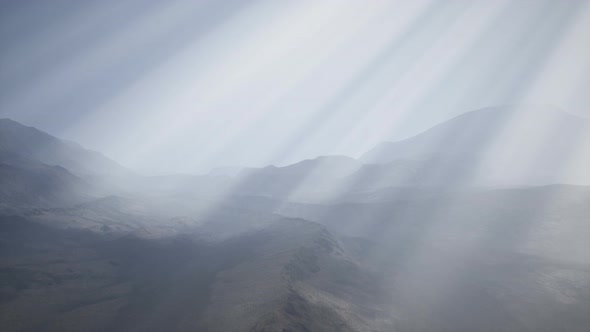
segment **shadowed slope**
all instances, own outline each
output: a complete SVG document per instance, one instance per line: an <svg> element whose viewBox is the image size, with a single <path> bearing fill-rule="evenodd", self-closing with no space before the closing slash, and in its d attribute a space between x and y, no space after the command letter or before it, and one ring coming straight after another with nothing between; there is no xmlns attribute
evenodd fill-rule
<svg viewBox="0 0 590 332"><path fill-rule="evenodd" d="M52 166L57 165L65 168L74 174L80 176L123 175L131 174L131 172L108 158L97 152L85 149L79 145L75 143L59 139L37 129L32 127L28 127L9 119L0 119L0 160L22 160L37 161Z"/></svg>

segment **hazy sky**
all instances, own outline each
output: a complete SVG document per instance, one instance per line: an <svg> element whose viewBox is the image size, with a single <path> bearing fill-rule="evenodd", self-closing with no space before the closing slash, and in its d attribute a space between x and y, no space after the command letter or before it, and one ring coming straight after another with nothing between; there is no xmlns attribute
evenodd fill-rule
<svg viewBox="0 0 590 332"><path fill-rule="evenodd" d="M326 154L342 154L358 156L380 141L404 138L458 114L486 106L514 103L552 104L573 113L590 116L590 2L570 0L310 0L256 1L236 0L112 1L4 0L0 2L0 117L8 117L102 152L125 165L143 170L198 172L217 166L283 164Z"/></svg>

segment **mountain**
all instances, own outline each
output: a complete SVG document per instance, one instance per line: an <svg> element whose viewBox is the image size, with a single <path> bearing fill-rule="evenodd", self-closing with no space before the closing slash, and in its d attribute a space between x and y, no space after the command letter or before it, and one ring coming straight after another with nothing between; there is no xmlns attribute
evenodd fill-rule
<svg viewBox="0 0 590 332"><path fill-rule="evenodd" d="M203 238L202 230L193 229L182 234L151 237L137 233L131 234L102 233L82 227L57 227L27 216L0 216L0 295L0 322L6 331L44 330L49 331L237 331L314 330L329 331L390 330L390 314L383 310L386 302L373 277L353 250L317 224L298 219L272 217L273 222L221 239ZM230 228L244 222L240 214L224 221ZM124 202L104 202L117 205Z"/></svg>
<svg viewBox="0 0 590 332"><path fill-rule="evenodd" d="M110 190L105 188L99 189L95 180L103 177L110 176L119 178L129 176L132 172L110 160L99 153L85 149L75 143L59 139L32 127L28 127L9 119L0 119L0 209L11 210L28 207L50 207L65 206L79 203L93 199L102 192Z"/></svg>
<svg viewBox="0 0 590 332"><path fill-rule="evenodd" d="M73 174L80 177L127 175L132 172L97 152L88 150L75 143L57 138L32 127L28 127L9 119L0 119L0 160L13 162L19 160L37 162L51 166L61 166Z"/></svg>
<svg viewBox="0 0 590 332"><path fill-rule="evenodd" d="M28 127L9 119L0 119L0 181L4 186L4 190L0 191L0 202L7 204L8 196L23 198L14 200L10 204L22 205L26 202L48 203L39 206L51 206L80 203L87 198L121 194L162 193L212 193L226 187L230 179L222 176L169 175L151 176L142 176L116 163L98 152L86 149L75 143L60 139L32 127ZM67 197L75 198L68 201Z"/></svg>
<svg viewBox="0 0 590 332"><path fill-rule="evenodd" d="M240 173L241 172L243 168L239 167L226 166L224 167L218 167L211 169L208 175L215 176L223 176L234 177Z"/></svg>
<svg viewBox="0 0 590 332"><path fill-rule="evenodd" d="M590 120L572 115L553 108L540 106L506 107L487 108L463 114L436 126L411 138L395 142L382 143L362 156L360 160L367 164L381 164L412 161L423 162L416 172L421 182L427 184L479 184L503 186L508 185L537 185L559 183L579 184L584 185L590 184L590 156L582 151L590 151Z"/></svg>
<svg viewBox="0 0 590 332"><path fill-rule="evenodd" d="M243 177L290 178L297 180L305 179L318 180L323 180L335 178L341 178L349 175L359 169L362 164L353 158L345 156L321 156L314 159L310 159L286 166L281 167L271 166L263 168L244 168L237 175Z"/></svg>
<svg viewBox="0 0 590 332"><path fill-rule="evenodd" d="M562 260L570 260L590 265L589 249L586 239L590 234L590 225L586 222L590 211L590 186L551 185L550 186L488 190L440 191L400 191L378 202L352 202L333 204L298 204L266 205L267 211L317 222L341 234L375 239L380 237L394 245L408 241L414 235L418 236L430 232L435 239L458 245L462 242L469 242L473 245L496 250L512 250Z"/></svg>
<svg viewBox="0 0 590 332"><path fill-rule="evenodd" d="M587 239L590 234L590 226L587 221L590 214L590 187L562 185L549 186L512 189L449 191L429 192L400 192L379 203L342 203L333 205L313 204L267 204L271 211L287 216L304 218L323 224L330 231L361 239L364 266L369 267L379 278L380 291L393 301L383 306L394 315L392 331L582 331L590 324L586 310L590 304L590 249Z"/></svg>
<svg viewBox="0 0 590 332"><path fill-rule="evenodd" d="M559 179L556 167L567 160L569 168L583 164L586 153L552 149L578 148L585 126L550 110L520 136L524 115L502 108L471 112L409 140L395 143L392 153L387 144L375 154L384 158L365 163L349 157L325 156L287 166L243 169L238 174L178 175L147 177L83 167L96 153L71 149L70 144L28 127L4 121L2 148L0 168L0 326L7 331L464 331L585 331L590 323L590 250L587 239L590 235L590 187L569 185L522 186L522 181ZM483 167L499 168L501 177L516 187L494 189L452 184L481 184ZM500 167L504 161L519 165L513 154L541 159L550 151L557 153L542 166L523 168L530 177L522 177L511 167ZM435 141L445 147L433 153L427 147ZM454 136L468 128L467 143ZM451 149L444 136L452 137L458 150ZM48 157L38 145L56 153ZM496 129L478 128L488 124Z"/></svg>
<svg viewBox="0 0 590 332"><path fill-rule="evenodd" d="M587 309L590 302L590 279L587 238L590 234L587 222L589 191L586 187L552 186L535 188L407 195L379 203L350 203L335 205L278 204L279 210L269 211L236 197L233 205L196 208L190 205L109 197L67 208L36 209L18 216L0 215L0 323L10 331L44 330L51 331L175 331L196 330L219 331L441 331L517 331L583 331L588 322ZM320 223L285 217L270 212L304 216Z"/></svg>
<svg viewBox="0 0 590 332"><path fill-rule="evenodd" d="M343 200L344 196L359 195L389 188L430 187L446 188L455 187L502 187L559 184L590 185L590 155L581 151L590 151L590 120L577 117L550 107L534 106L504 106L487 108L466 113L449 120L411 138L396 142L388 142L380 144L357 160L349 157L335 156L320 157L283 167L243 168L234 179L233 193L281 198L301 202L322 202Z"/></svg>
<svg viewBox="0 0 590 332"><path fill-rule="evenodd" d="M10 210L23 207L43 207L62 206L83 201L92 197L92 191L89 185L83 180L77 177L64 168L59 166L50 166L38 163L21 163L18 165L0 162L0 210Z"/></svg>
<svg viewBox="0 0 590 332"><path fill-rule="evenodd" d="M323 156L313 159L305 160L294 164L282 167L270 166L263 168L245 168L235 177L236 184L233 192L237 193L263 195L277 197L307 198L311 199L328 195L344 178L353 174L361 168L362 164L356 159L344 156Z"/></svg>

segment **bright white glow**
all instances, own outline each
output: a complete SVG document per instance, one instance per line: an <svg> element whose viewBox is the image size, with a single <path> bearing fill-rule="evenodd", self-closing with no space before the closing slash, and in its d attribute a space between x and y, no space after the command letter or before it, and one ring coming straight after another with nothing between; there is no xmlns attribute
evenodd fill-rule
<svg viewBox="0 0 590 332"><path fill-rule="evenodd" d="M458 1L340 1L246 2L177 1L149 5L142 1L100 5L80 10L26 40L16 42L6 55L11 63L3 77L24 77L31 82L2 96L2 113L103 152L126 165L152 171L206 172L211 167L227 165L254 166L289 163L326 154L360 155L379 142L410 136L460 113L487 106L510 103L550 104L581 115L590 108L586 91L590 80L588 20L590 11L587 1L562 2L525 0L472 2ZM40 71L26 72L31 64L39 68L47 50L52 55L63 53L67 58ZM137 18L114 28L108 26L109 19L125 11L136 12ZM55 131L34 122L46 118ZM75 45L70 53L51 48ZM148 61L152 53L159 53Z"/></svg>

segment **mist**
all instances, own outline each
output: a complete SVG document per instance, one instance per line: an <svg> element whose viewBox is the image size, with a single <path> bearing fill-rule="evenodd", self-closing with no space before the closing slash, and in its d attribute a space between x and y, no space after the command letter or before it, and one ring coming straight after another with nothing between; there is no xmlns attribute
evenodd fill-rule
<svg viewBox="0 0 590 332"><path fill-rule="evenodd" d="M322 155L359 156L378 143L409 137L462 113L490 106L522 104L549 105L577 115L589 117L587 92L590 82L589 10L587 1L494 1L488 2L438 1L320 1L278 2L268 1L197 1L150 3L143 1L99 1L7 2L2 5L2 70L0 74L1 115L102 152L126 166L154 173L202 173L219 166L262 166L273 164L282 166Z"/></svg>
<svg viewBox="0 0 590 332"><path fill-rule="evenodd" d="M590 1L509 0L239 1L235 0L110 1L29 1L0 2L0 301L0 326L6 331L584 331L590 327L590 98Z"/></svg>

